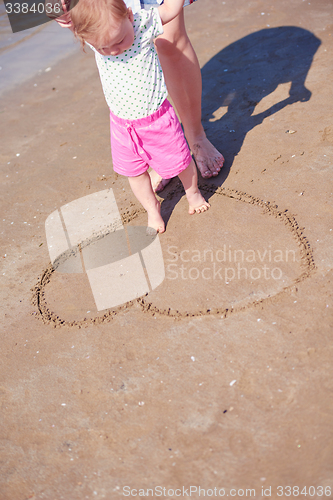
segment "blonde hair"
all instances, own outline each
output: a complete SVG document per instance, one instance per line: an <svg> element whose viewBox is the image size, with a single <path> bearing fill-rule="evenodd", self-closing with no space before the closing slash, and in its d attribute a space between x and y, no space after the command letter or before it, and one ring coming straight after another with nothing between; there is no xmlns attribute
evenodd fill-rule
<svg viewBox="0 0 333 500"><path fill-rule="evenodd" d="M121 21L127 17L129 10L123 0L80 0L78 4L71 11L71 18L74 28L75 36L80 40L83 47L84 47L85 41L88 37L96 37L96 39L101 39L106 31L110 31L110 22L117 21Z"/></svg>

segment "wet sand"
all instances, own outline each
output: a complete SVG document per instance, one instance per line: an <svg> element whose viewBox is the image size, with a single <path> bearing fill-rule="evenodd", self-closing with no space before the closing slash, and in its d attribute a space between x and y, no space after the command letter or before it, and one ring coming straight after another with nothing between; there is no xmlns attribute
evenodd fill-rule
<svg viewBox="0 0 333 500"><path fill-rule="evenodd" d="M64 29L60 30L56 23L50 22L34 28L27 29L17 33L12 33L9 22L3 6L1 6L0 13L0 62L0 97L5 96L7 89L12 89L33 77L49 71L56 63L71 55L78 52L78 46L70 32Z"/></svg>
<svg viewBox="0 0 333 500"><path fill-rule="evenodd" d="M67 203L107 188L113 189L124 226L145 226L146 216L130 191L127 181L113 172L110 151L108 114L92 52L77 52L31 78L1 95L1 175L3 190L1 205L2 306L1 425L0 499L122 499L125 485L158 499L147 488L166 487L164 498L187 498L169 490L193 487L225 489L225 496L243 496L238 490L255 489L256 498L264 498L262 490L271 487L271 498L279 498L278 486L314 487L315 497L331 498L333 451L332 422L332 251L333 233L332 216L333 114L331 53L333 45L332 5L327 1L254 2L200 0L186 10L187 27L201 64L203 77L203 120L208 135L226 156L226 166L216 179L199 181L212 209L197 216L190 216L177 179L161 193L162 213L167 223L167 232L159 237L163 253L166 277L163 283L144 297L111 310L97 311L86 274L63 274L52 271L44 227L47 216ZM192 498L200 498L199 492L192 489Z"/></svg>

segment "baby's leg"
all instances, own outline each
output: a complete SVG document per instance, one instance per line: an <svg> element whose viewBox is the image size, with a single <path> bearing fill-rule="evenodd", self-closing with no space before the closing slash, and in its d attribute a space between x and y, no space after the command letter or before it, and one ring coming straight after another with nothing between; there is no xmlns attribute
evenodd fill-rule
<svg viewBox="0 0 333 500"><path fill-rule="evenodd" d="M135 177L128 177L131 188L134 194L138 200L144 207L148 214L148 227L155 229L159 233L163 233L165 230L165 225L160 213L160 204L156 198L155 194L154 194L149 174L147 172Z"/></svg>
<svg viewBox="0 0 333 500"><path fill-rule="evenodd" d="M162 191L171 180L169 177L169 179L165 179L161 177L158 173L153 170L152 169L149 173L151 180L152 187L154 192L158 193L158 192Z"/></svg>
<svg viewBox="0 0 333 500"><path fill-rule="evenodd" d="M187 169L182 172L178 175L184 187L189 205L189 213L192 214L196 213L200 213L209 209L210 205L203 197L200 192L198 186L197 171L193 159L192 159L190 164Z"/></svg>

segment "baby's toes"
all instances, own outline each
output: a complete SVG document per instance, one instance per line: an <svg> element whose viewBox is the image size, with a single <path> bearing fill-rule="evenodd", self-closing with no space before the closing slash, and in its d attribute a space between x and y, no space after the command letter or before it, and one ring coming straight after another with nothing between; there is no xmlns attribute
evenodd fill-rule
<svg viewBox="0 0 333 500"><path fill-rule="evenodd" d="M197 208L196 211L197 213L201 213L208 210L209 206L208 204L203 204L203 205Z"/></svg>

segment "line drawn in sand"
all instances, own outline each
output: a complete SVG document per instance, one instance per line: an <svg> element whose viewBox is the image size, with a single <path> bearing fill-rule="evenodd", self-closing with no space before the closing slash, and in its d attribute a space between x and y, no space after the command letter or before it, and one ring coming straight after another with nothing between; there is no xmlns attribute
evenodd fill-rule
<svg viewBox="0 0 333 500"><path fill-rule="evenodd" d="M160 284L165 277L162 253L159 241L156 236L147 236L142 227L125 226L128 235L131 235L131 240L134 252L140 252L144 248L151 248L144 258L135 261L135 266L131 268L135 272L139 269L144 269L141 279L141 285L149 275L151 286L147 291L139 284L136 291L137 297L114 306L109 306L104 315L80 320L68 321L59 317L56 313L50 310L45 297L45 287L51 282L53 274L57 268L63 272L69 272L83 272L86 262L88 262L87 274L105 262L105 252L109 254L113 243L123 242L120 246L120 251L113 253L113 264L117 264L119 272L119 257L124 258L124 240L125 232L123 227L144 211L143 209L135 210L131 213L128 211L120 216L114 200L114 204L112 210L109 204L109 214L113 216L112 222L102 230L94 231L93 225L86 229L84 235L78 230L73 234L71 242L63 236L57 252L50 252L52 262L43 273L40 279L33 289L32 303L38 308L37 317L41 318L44 323L57 327L65 326L81 328L90 324L101 324L111 321L114 317L135 304L139 305L142 311L154 316L177 319L208 315L216 315L223 318L276 299L280 295L290 292L313 273L316 268L311 247L309 242L295 218L286 210L282 210L276 205L260 199L242 191L205 184L199 187L206 193L225 196L236 201L257 206L262 209L262 213L273 216L290 231L299 247L300 259L302 270L292 283L273 295L258 299L244 305L198 310L189 310L183 311L157 307L149 299L149 292ZM103 300L99 303L95 296L99 289L100 277L104 275L95 271L96 281L89 279L95 299L97 310L103 310L109 299L104 300L110 291L110 284L106 289ZM180 185L164 198L170 200L177 195L181 194L183 190ZM67 213L66 218L67 226L74 226L77 219L72 213L72 223ZM96 252L88 250L97 244L102 251ZM122 231L122 237L114 239L114 235ZM135 288L129 287L129 292L134 294ZM144 267L147 263L151 265L150 270ZM58 259L60 246L63 251ZM63 227L63 220L59 226L59 220L57 227ZM104 213L103 220L105 220L105 209L100 214ZM113 195L109 195L109 203ZM90 230L90 238L86 237ZM76 201L84 200L86 196ZM50 227L47 231L51 235ZM77 208L82 208L80 203ZM121 297L126 296L126 291ZM98 227L98 222L94 227ZM109 192L113 190L104 190Z"/></svg>

